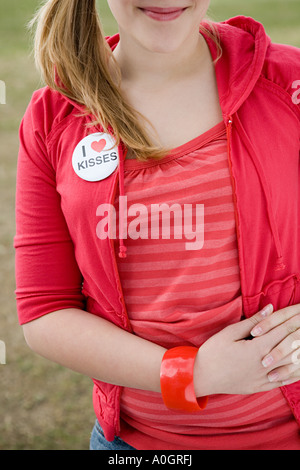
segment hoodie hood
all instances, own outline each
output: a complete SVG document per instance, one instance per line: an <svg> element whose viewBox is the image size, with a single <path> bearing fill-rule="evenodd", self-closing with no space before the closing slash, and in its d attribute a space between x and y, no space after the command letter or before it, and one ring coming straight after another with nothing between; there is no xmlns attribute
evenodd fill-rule
<svg viewBox="0 0 300 470"><path fill-rule="evenodd" d="M241 106L249 96L256 84L262 72L266 56L267 50L271 42L270 38L267 36L263 25L252 19L244 16L239 16L224 22L215 24L214 25L219 34L222 53L221 57L217 62L215 67L221 107L225 116L231 116L238 111ZM216 59L216 47L211 38L206 37L207 42L214 60Z"/></svg>

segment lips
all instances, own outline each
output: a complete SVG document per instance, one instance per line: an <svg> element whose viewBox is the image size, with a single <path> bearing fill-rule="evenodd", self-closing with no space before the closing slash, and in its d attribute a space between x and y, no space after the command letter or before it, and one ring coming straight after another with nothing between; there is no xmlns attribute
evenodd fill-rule
<svg viewBox="0 0 300 470"><path fill-rule="evenodd" d="M144 7L146 8L141 8L139 9L149 17L158 21L170 21L175 19L179 17L186 9L187 8L173 7L168 8L156 7Z"/></svg>
<svg viewBox="0 0 300 470"><path fill-rule="evenodd" d="M142 9L145 9L143 10L151 11L155 13L163 13L168 14L183 10L183 8L177 8L171 7L167 8L157 7L147 7Z"/></svg>

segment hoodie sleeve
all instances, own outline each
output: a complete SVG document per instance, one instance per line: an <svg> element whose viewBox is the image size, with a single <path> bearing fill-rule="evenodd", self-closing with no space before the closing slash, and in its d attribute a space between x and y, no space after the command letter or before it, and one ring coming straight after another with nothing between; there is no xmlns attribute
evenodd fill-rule
<svg viewBox="0 0 300 470"><path fill-rule="evenodd" d="M20 127L20 143L17 168L16 201L16 231L14 239L15 254L16 294L17 309L20 325L29 322L53 311L68 308L74 308L85 309L85 300L81 291L82 283L82 276L76 263L73 245L61 208L59 195L56 189L56 182L55 173L47 157L46 130L45 122L47 122L46 107L38 97L38 92L33 98L25 114Z"/></svg>

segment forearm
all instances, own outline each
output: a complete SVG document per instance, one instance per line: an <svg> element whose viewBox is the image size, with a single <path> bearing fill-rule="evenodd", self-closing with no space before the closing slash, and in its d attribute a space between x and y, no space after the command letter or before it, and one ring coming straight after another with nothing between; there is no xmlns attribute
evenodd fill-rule
<svg viewBox="0 0 300 470"><path fill-rule="evenodd" d="M101 318L78 309L64 309L44 316L23 326L25 338L30 348L38 354L50 360L75 371L95 379L114 384L139 389L160 392L160 366L165 349L124 330Z"/></svg>

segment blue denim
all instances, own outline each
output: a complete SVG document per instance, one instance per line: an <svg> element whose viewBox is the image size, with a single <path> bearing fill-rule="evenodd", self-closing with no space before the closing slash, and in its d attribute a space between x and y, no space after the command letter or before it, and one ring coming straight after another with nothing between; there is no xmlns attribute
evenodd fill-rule
<svg viewBox="0 0 300 470"><path fill-rule="evenodd" d="M91 435L90 444L90 450L112 450L110 451L119 450L137 450L131 446L118 437L115 437L114 441L110 442L105 439L103 431L97 419Z"/></svg>

